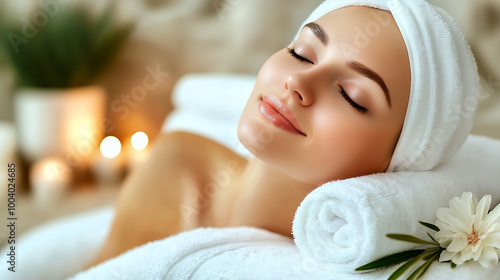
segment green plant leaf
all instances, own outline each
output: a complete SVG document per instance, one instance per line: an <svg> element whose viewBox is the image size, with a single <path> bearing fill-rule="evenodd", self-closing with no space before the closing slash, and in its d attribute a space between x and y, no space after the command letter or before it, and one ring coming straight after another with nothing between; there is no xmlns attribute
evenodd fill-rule
<svg viewBox="0 0 500 280"><path fill-rule="evenodd" d="M426 249L426 253L436 253L440 254L444 249L440 247L431 247ZM431 254L426 256L422 259L427 260L433 256L433 254Z"/></svg>
<svg viewBox="0 0 500 280"><path fill-rule="evenodd" d="M429 250L421 254L410 260L406 263L397 269L388 279L389 280L395 280L399 278L402 275L411 267L423 259L427 259L437 253L433 250Z"/></svg>
<svg viewBox="0 0 500 280"><path fill-rule="evenodd" d="M434 256L427 261L424 268L420 274L416 279L420 279L424 275L435 260L439 258L440 252L439 253L437 252Z"/></svg>
<svg viewBox="0 0 500 280"><path fill-rule="evenodd" d="M402 234L387 234L386 236L389 238L397 240L402 241L419 244L437 245L436 244L436 243L429 241L423 240L419 238L413 236Z"/></svg>
<svg viewBox="0 0 500 280"><path fill-rule="evenodd" d="M16 73L18 87L60 88L84 86L93 83L118 54L131 33L135 24L132 20L125 22L118 22L116 8L118 1L113 0L104 11L94 16L82 6L61 6L57 15L49 18L48 23L43 26L38 27L35 35L29 38L22 37L24 23L19 16L12 15L4 9L0 9L0 56ZM7 35L12 33L25 39L15 47ZM44 14L42 7L38 7L24 18L30 19L38 13Z"/></svg>
<svg viewBox="0 0 500 280"><path fill-rule="evenodd" d="M381 258L369 263L355 269L355 271L362 271L374 269L384 267L401 262L408 260L425 252L425 250L423 249L418 249L416 250L411 250L398 253Z"/></svg>
<svg viewBox="0 0 500 280"><path fill-rule="evenodd" d="M456 268L457 266L454 262L450 262L450 265L452 269Z"/></svg>
<svg viewBox="0 0 500 280"><path fill-rule="evenodd" d="M436 240L431 234L427 232L427 234L436 245L440 247L440 243L436 241Z"/></svg>
<svg viewBox="0 0 500 280"><path fill-rule="evenodd" d="M406 280L412 280L421 278L426 272L430 266L439 254L438 252L434 252L434 253L430 255L430 258L414 271Z"/></svg>
<svg viewBox="0 0 500 280"><path fill-rule="evenodd" d="M401 266L389 276L388 280L395 280L397 279L412 266L422 259L424 257L422 253L421 255L415 257L407 262Z"/></svg>
<svg viewBox="0 0 500 280"><path fill-rule="evenodd" d="M441 230L436 226L436 225L428 223L421 221L419 221L419 223L428 228L438 232L439 231Z"/></svg>

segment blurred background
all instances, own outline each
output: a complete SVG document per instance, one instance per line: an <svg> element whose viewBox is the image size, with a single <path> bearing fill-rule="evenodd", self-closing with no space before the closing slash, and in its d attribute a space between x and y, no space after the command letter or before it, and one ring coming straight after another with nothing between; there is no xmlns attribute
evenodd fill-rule
<svg viewBox="0 0 500 280"><path fill-rule="evenodd" d="M164 119L172 109L170 95L175 82L184 74L196 72L229 72L256 74L263 63L270 55L288 44L304 19L322 1L278 0L119 0L0 0L0 163L0 218L5 222L8 209L13 208L18 219L17 235L50 219L114 202L121 182L128 172L147 158L150 144L158 135ZM431 0L430 2L447 10L460 24L475 54L481 76L480 103L473 132L500 139L500 0ZM8 234L4 226L0 230L0 246L6 242ZM15 167L7 168L13 162Z"/></svg>

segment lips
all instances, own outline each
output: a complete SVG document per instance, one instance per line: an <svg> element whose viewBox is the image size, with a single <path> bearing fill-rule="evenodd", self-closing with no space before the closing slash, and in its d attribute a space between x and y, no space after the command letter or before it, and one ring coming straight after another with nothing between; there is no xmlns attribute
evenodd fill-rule
<svg viewBox="0 0 500 280"><path fill-rule="evenodd" d="M281 128L287 131L305 136L307 136L302 130L295 116L292 111L281 103L280 99L274 96L265 95L259 103L259 109L264 116L276 126Z"/></svg>

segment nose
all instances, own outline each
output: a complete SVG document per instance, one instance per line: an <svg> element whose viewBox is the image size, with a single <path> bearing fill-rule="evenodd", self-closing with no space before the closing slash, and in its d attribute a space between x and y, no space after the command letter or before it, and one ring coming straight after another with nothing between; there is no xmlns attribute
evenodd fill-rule
<svg viewBox="0 0 500 280"><path fill-rule="evenodd" d="M285 78L284 84L284 88L290 95L294 100L303 106L307 106L311 105L314 101L313 89L309 81L306 76L299 73L292 73Z"/></svg>

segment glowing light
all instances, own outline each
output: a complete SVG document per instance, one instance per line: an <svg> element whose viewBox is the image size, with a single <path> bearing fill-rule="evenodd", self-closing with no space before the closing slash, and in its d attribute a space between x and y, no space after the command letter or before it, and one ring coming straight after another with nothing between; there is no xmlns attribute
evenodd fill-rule
<svg viewBox="0 0 500 280"><path fill-rule="evenodd" d="M33 165L32 169L32 173L33 177L37 177L38 182L44 181L49 182L69 182L71 178L71 174L72 170L61 160L56 158L47 158L37 162Z"/></svg>
<svg viewBox="0 0 500 280"><path fill-rule="evenodd" d="M113 136L106 136L102 141L100 147L101 152L104 157L109 158L115 158L120 153L121 149L121 144L118 138L117 138Z"/></svg>
<svg viewBox="0 0 500 280"><path fill-rule="evenodd" d="M136 132L131 138L131 143L134 149L139 150L141 150L145 148L148 144L148 137L144 132L140 131L138 132Z"/></svg>

